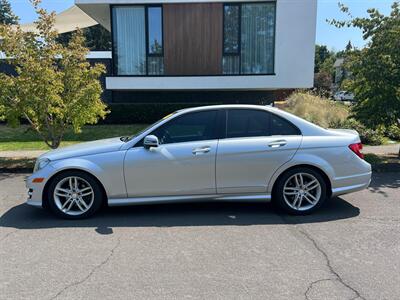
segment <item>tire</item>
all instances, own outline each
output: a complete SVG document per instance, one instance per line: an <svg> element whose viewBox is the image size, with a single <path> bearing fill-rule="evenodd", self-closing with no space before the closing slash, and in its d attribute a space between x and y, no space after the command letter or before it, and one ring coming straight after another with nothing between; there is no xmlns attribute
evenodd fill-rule
<svg viewBox="0 0 400 300"><path fill-rule="evenodd" d="M101 187L97 180L94 177L87 173L73 170L74 171L66 171L56 175L51 181L47 192L48 206L53 213L57 216L66 219L83 219L91 216L99 210L104 200L104 195Z"/></svg>
<svg viewBox="0 0 400 300"><path fill-rule="evenodd" d="M305 215L310 214L319 209L323 205L327 198L327 185L325 180L319 172L311 168L303 167L298 167L290 170L284 173L278 180L275 187L273 195L273 200L276 205L287 213L293 215Z"/></svg>

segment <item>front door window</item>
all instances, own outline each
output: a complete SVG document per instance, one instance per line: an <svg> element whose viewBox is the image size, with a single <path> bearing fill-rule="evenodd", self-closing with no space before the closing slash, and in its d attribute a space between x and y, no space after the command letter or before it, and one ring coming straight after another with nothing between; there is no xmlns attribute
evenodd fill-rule
<svg viewBox="0 0 400 300"><path fill-rule="evenodd" d="M165 124L155 130L152 134L158 137L160 144L166 144L188 142L216 139L216 123L217 113L216 109L211 111L198 112L192 113L188 113L182 116L177 117Z"/></svg>

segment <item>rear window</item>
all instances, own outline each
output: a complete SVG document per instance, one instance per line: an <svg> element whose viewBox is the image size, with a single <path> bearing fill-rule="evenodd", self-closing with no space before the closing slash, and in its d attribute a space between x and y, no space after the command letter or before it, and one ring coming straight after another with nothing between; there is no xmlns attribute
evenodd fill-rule
<svg viewBox="0 0 400 300"><path fill-rule="evenodd" d="M301 135L301 133L299 129L290 122L278 116L271 113L270 115L271 121L271 135Z"/></svg>

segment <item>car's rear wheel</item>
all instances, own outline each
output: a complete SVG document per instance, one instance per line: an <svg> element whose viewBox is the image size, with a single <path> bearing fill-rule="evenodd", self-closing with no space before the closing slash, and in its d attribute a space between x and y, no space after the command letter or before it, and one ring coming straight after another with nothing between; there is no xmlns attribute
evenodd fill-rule
<svg viewBox="0 0 400 300"><path fill-rule="evenodd" d="M47 196L49 207L53 213L63 218L70 219L80 219L88 217L92 215L99 210L103 201L103 194L99 183L90 175L84 172L78 171L66 171L55 176L52 180L49 187Z"/></svg>
<svg viewBox="0 0 400 300"><path fill-rule="evenodd" d="M303 215L311 213L319 208L323 204L327 197L327 190L325 181L319 172L310 168L302 167L289 170L280 177L274 190L274 200L278 206L290 214Z"/></svg>

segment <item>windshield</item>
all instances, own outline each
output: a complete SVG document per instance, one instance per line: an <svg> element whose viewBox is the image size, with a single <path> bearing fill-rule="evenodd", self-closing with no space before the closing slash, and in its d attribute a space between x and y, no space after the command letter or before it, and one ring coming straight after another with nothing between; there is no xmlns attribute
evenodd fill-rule
<svg viewBox="0 0 400 300"><path fill-rule="evenodd" d="M134 135L131 136L126 139L125 138L125 142L127 142L140 135L151 128L152 127L158 124L168 118L175 114L177 112L173 112L173 113L167 115L161 119L152 124L148 126L144 129Z"/></svg>

